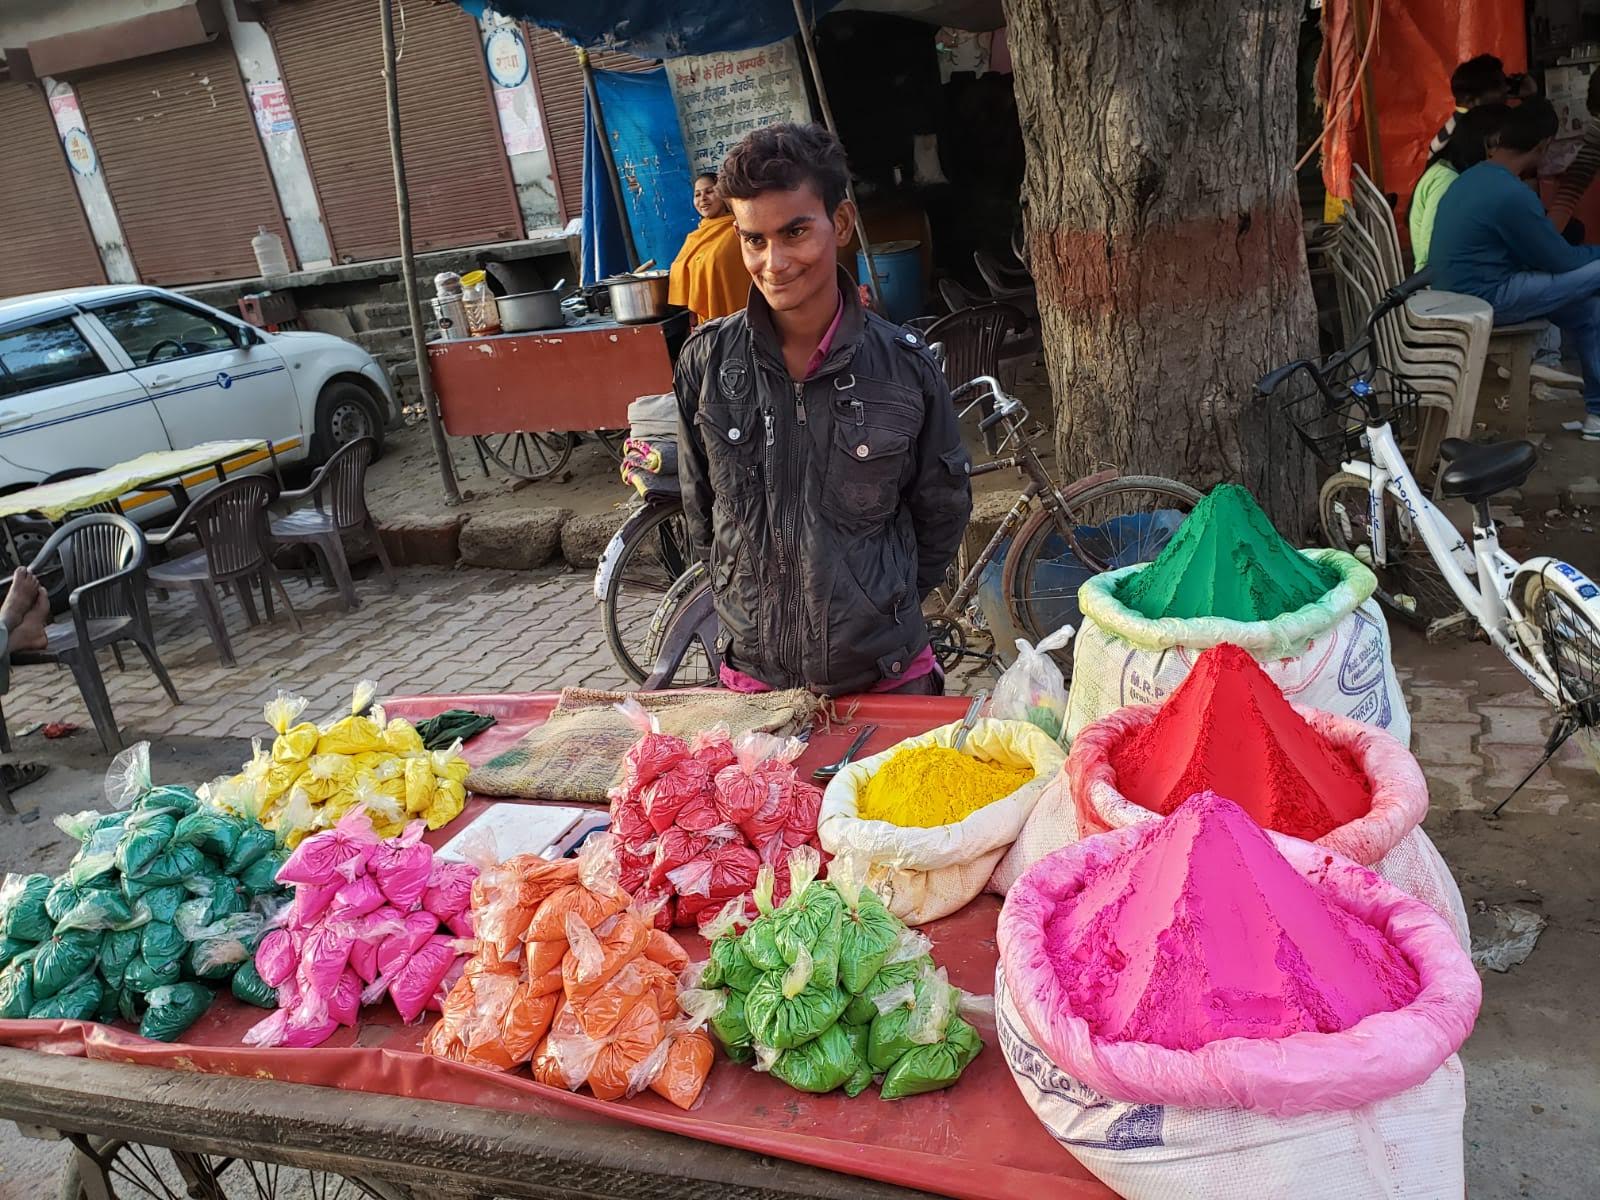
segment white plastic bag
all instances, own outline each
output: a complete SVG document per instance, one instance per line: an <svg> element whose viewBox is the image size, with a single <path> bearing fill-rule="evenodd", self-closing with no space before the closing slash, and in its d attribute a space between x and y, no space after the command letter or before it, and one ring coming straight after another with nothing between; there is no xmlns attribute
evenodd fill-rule
<svg viewBox="0 0 1600 1200"><path fill-rule="evenodd" d="M998 719L1030 722L1058 741L1065 725L1068 695L1062 671L1052 656L1052 652L1067 648L1075 629L1069 624L1043 638L1036 647L1023 638L1016 639L1017 658L1005 671L996 686L988 715Z"/></svg>
<svg viewBox="0 0 1600 1200"><path fill-rule="evenodd" d="M1250 622L1218 618L1147 618L1116 598L1122 580L1142 565L1119 569L1090 578L1078 592L1083 621L1074 639L1074 664L1068 707L1066 737L1069 741L1088 725L1127 704L1157 704L1184 681L1201 651L1220 644L1236 644L1250 653L1289 700L1351 718L1389 731L1404 745L1409 745L1410 719L1391 659L1391 646L1386 621L1372 596L1377 584L1372 572L1347 553L1326 549L1300 551L1340 577L1340 582L1315 603L1270 620Z"/></svg>

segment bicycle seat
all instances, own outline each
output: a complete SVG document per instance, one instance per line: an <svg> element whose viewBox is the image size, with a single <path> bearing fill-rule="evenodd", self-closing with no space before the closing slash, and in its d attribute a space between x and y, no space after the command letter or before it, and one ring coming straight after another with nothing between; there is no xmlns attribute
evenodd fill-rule
<svg viewBox="0 0 1600 1200"><path fill-rule="evenodd" d="M1497 494L1521 485L1528 478L1537 462L1537 452L1530 442L1524 441L1478 444L1459 438L1446 438L1440 444L1440 454L1448 464L1440 479L1440 491L1443 496L1463 498L1475 503L1484 501Z"/></svg>

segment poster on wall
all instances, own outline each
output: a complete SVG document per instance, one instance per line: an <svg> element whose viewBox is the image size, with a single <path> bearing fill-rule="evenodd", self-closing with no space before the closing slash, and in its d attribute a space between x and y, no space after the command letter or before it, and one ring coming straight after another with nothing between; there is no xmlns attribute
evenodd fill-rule
<svg viewBox="0 0 1600 1200"><path fill-rule="evenodd" d="M791 41L782 41L762 48L679 58L665 63L693 171L716 169L731 147L750 130L779 122L808 122L813 119L798 54Z"/></svg>
<svg viewBox="0 0 1600 1200"><path fill-rule="evenodd" d="M65 155L72 170L80 176L91 176L97 169L97 157L87 131L75 91L68 84L58 83L52 88L49 99L52 114Z"/></svg>
<svg viewBox="0 0 1600 1200"><path fill-rule="evenodd" d="M268 81L249 85L248 92L259 131L264 135L281 134L295 131L295 123L289 104L285 84L281 81Z"/></svg>
<svg viewBox="0 0 1600 1200"><path fill-rule="evenodd" d="M534 95L530 87L525 86L513 89L494 88L495 99L505 150L510 155L539 152L545 150L545 138Z"/></svg>

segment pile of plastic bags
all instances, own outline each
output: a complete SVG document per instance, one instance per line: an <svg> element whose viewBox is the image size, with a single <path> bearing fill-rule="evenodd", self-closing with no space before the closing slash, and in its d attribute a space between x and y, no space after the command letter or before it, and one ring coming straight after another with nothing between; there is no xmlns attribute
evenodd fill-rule
<svg viewBox="0 0 1600 1200"><path fill-rule="evenodd" d="M355 688L350 714L323 727L302 719L307 699L282 692L265 706L264 717L277 735L269 752L256 743L255 755L239 774L211 785L214 801L230 811L258 820L293 847L309 834L332 828L351 809L365 809L379 837L397 836L411 819L422 818L430 829L438 829L458 815L464 806L469 765L459 752L459 743L444 750L427 751L417 729L402 718L386 720L382 708L371 705L377 685L365 680Z"/></svg>
<svg viewBox="0 0 1600 1200"><path fill-rule="evenodd" d="M853 1098L881 1076L881 1098L896 1099L952 1086L983 1047L976 1029L956 1012L962 996L932 964L929 939L903 925L862 882L866 863L852 856L833 859L828 882L815 881L820 858L806 846L790 856L791 894L781 906L772 905L773 869L763 866L754 899L759 915L744 928L739 904L731 905L709 923L710 955L696 991L686 992L680 1003L686 1010L707 1013L712 1030L735 1062L751 1061L797 1090L821 1094L840 1088Z"/></svg>
<svg viewBox="0 0 1600 1200"><path fill-rule="evenodd" d="M416 1021L427 1008L437 1010L473 933L468 905L478 869L470 864L439 859L421 839L426 824L413 820L397 838L380 839L363 811L351 810L331 829L305 839L282 866L278 881L294 885L293 899L281 924L264 935L255 954L255 972L277 995L278 1009L244 1035L250 1045L304 1047L321 1044L341 1026L355 1026L359 1009L389 997L406 1023Z"/></svg>
<svg viewBox="0 0 1600 1200"><path fill-rule="evenodd" d="M209 1007L217 989L226 986L248 1003L271 1006L272 993L251 968L250 957L272 915L283 906L284 894L273 877L284 860L272 834L253 822L209 808L187 787L150 786L147 743L118 757L106 782L107 797L119 808L106 813L87 811L58 818L56 824L82 844L65 873L57 877L8 875L0 886L0 1017L111 1022L120 1017L154 1040L174 1041Z"/></svg>
<svg viewBox="0 0 1600 1200"><path fill-rule="evenodd" d="M752 891L761 865L780 865L799 846L816 846L822 790L797 776L792 764L805 747L800 741L751 731L735 739L720 725L687 740L661 732L654 718L632 700L621 707L642 735L625 756L622 782L611 794L612 828L621 840L622 887L646 902L662 901L657 920L660 928L695 925L710 918L731 900Z"/></svg>
<svg viewBox="0 0 1600 1200"><path fill-rule="evenodd" d="M477 951L445 1000L442 1016L425 1043L430 1054L502 1072L530 1062L537 1081L573 1091L586 1084L599 1100L618 1100L650 1089L684 1110L696 1104L712 1064L714 1047L703 1029L704 1014L679 1012L679 977L688 964L687 954L619 884L620 868L615 838L606 833L587 840L576 858L550 861L526 854L483 869L473 890L472 909L477 930Z"/></svg>

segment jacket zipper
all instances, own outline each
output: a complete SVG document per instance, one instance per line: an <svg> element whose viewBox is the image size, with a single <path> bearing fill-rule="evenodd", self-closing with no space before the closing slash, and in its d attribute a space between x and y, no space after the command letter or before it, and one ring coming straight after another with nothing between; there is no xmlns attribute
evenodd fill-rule
<svg viewBox="0 0 1600 1200"><path fill-rule="evenodd" d="M803 498L803 461L802 436L797 434L790 438L789 477L793 489L781 523L783 529L782 542L795 553L795 580L788 589L788 610L786 649L792 646L783 665L799 682L802 678L800 623L802 619L801 604L802 588L799 584L799 568L797 514ZM797 427L802 431L806 425L806 419L803 381L795 381L794 398Z"/></svg>

